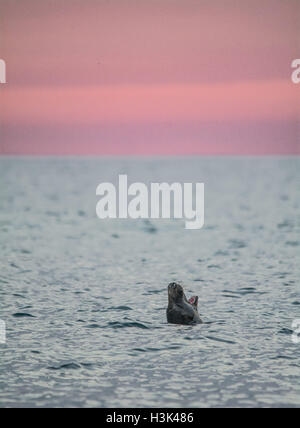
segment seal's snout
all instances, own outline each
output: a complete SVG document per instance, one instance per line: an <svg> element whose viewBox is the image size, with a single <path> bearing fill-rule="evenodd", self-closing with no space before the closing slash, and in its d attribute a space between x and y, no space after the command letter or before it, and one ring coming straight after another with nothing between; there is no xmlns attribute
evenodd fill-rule
<svg viewBox="0 0 300 428"><path fill-rule="evenodd" d="M170 283L168 287L169 291L178 292L183 291L183 289L181 285L177 283L173 282L171 283Z"/></svg>
<svg viewBox="0 0 300 428"><path fill-rule="evenodd" d="M168 287L170 289L174 289L172 290L176 289L177 285L177 284L173 282L174 283L170 283Z"/></svg>

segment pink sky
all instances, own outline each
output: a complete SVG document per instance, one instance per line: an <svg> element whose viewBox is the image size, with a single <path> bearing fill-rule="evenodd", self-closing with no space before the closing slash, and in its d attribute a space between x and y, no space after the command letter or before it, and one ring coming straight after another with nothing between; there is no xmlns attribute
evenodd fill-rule
<svg viewBox="0 0 300 428"><path fill-rule="evenodd" d="M300 57L300 37L299 32L300 0L42 0L0 0L0 56L7 64L7 85L0 85L0 154L151 154L300 154L300 86L291 82L291 61Z"/></svg>

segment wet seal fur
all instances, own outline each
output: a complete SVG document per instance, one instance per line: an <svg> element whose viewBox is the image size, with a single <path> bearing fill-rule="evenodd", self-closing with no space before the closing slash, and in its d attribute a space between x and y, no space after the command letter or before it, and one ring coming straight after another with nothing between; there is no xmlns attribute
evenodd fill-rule
<svg viewBox="0 0 300 428"><path fill-rule="evenodd" d="M168 297L167 320L169 323L178 324L183 324L188 325L193 324L202 323L198 311L198 296L194 296L188 301L184 293L183 288L180 284L174 282L169 284L168 289Z"/></svg>

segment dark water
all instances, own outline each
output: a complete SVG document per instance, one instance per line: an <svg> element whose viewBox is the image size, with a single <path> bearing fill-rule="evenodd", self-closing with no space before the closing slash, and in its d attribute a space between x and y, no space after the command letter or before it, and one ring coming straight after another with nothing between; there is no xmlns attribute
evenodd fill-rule
<svg viewBox="0 0 300 428"><path fill-rule="evenodd" d="M0 163L0 317L7 324L7 344L0 346L0 406L196 406L300 406L300 345L292 342L292 320L300 318L299 267L300 245L300 158L212 158L176 159L1 159ZM119 173L127 173L130 181L206 182L206 225L201 231L185 231L183 221L100 220L95 217L96 187L102 181L115 181ZM198 326L174 326L166 324L167 283L181 279L188 294L198 294L201 314L205 323Z"/></svg>

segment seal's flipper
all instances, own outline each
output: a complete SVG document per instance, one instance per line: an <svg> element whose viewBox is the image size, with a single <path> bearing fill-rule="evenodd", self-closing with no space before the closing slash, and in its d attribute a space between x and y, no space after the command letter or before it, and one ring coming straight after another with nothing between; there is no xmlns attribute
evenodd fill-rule
<svg viewBox="0 0 300 428"><path fill-rule="evenodd" d="M188 301L189 303L197 308L198 306L198 296L192 296Z"/></svg>

